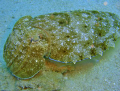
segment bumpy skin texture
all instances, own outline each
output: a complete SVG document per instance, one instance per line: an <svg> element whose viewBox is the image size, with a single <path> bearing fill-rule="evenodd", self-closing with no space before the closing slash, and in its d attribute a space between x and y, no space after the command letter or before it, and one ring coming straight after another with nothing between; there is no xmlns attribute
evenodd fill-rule
<svg viewBox="0 0 120 91"><path fill-rule="evenodd" d="M90 58L99 54L102 55L102 52L110 47L112 47L115 45L114 43L119 36L120 38L120 21L118 17L115 14L107 12L89 11L82 11L78 10L78 11L65 12L59 13L53 13L45 15L41 15L37 17L33 18L31 16L27 16L23 17L19 20L17 22L14 27L12 32L9 36L4 47L4 58L6 62L8 67L13 74L21 78L27 78L31 77L42 69L43 65L44 67L45 58L48 58L55 62L56 60L60 62L67 63L71 62L75 63L84 59L89 58Z"/></svg>
<svg viewBox="0 0 120 91"><path fill-rule="evenodd" d="M12 32L9 36L4 47L4 58L6 62L8 67L12 73L16 76L20 78L28 78L34 76L34 74L35 74L41 70L44 64L45 58L44 60L44 55L48 55L49 41L47 34L43 30L36 28L32 28L30 22L31 19L33 19L29 16L27 16L22 18L15 24L15 25Z"/></svg>

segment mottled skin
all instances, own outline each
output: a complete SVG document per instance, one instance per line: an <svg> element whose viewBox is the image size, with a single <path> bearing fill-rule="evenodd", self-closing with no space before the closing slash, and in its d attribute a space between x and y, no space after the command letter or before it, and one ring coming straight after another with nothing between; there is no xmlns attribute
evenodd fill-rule
<svg viewBox="0 0 120 91"><path fill-rule="evenodd" d="M78 11L65 12L59 13L53 13L45 15L41 15L34 18L30 17L32 16L27 16L23 17L17 21L14 27L12 32L9 36L5 44L4 49L4 53L3 55L6 62L7 66L14 75L18 77L23 79L32 77L33 76L41 70L45 64L45 59L50 59L53 61L58 61L63 63L67 63L71 62L75 63L84 59L88 58L92 59L90 58L97 55L102 55L102 52L110 47L113 47L115 42L118 37L120 37L120 21L118 17L115 14L107 12L89 11L82 11L78 10Z"/></svg>

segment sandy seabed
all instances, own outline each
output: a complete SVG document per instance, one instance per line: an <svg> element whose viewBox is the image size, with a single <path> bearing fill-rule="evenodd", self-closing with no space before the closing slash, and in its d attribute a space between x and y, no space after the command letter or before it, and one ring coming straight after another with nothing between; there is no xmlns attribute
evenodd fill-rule
<svg viewBox="0 0 120 91"><path fill-rule="evenodd" d="M28 80L22 80L18 79L11 75L11 73L7 70L6 65L3 59L3 50L4 44L8 36L11 32L14 25L17 20L23 16L27 15L31 15L33 17L44 14L55 12L65 11L76 10L80 9L83 10L94 10L111 12L117 14L120 18L120 1L118 0L85 0L56 0L27 0L16 1L14 0L0 0L1 5L0 6L0 90L9 91L21 91L19 90L26 91L120 91L120 44L120 40L119 38L116 42L115 48L111 48L105 52L104 52L102 57L96 57L92 59L94 60L89 60L85 62L80 63L77 63L75 67L71 68L71 72L67 72L63 74L60 74L62 73L56 71L46 70L41 73L39 73L34 77ZM99 61L94 61L95 59L99 59Z"/></svg>

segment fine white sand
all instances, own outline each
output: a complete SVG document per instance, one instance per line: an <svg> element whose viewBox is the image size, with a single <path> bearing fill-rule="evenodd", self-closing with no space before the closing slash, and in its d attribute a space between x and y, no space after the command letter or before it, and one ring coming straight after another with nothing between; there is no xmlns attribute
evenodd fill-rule
<svg viewBox="0 0 120 91"><path fill-rule="evenodd" d="M83 69L76 72L78 73L73 73L69 76L60 74L60 73L50 71L46 72L43 72L43 74L36 78L35 77L30 80L21 80L17 79L11 75L11 73L7 70L6 65L3 59L3 50L4 44L8 36L12 31L12 29L16 21L23 16L30 15L33 17L44 14L55 12L65 11L76 10L80 9L83 10L94 10L111 12L117 14L120 18L120 1L118 0L0 0L0 90L11 91L21 90L28 91L79 91L120 91L120 46L120 38L116 43L116 44L115 48L111 48L105 52L98 62L87 64L87 66L82 66L81 69ZM76 65L80 65L79 63Z"/></svg>

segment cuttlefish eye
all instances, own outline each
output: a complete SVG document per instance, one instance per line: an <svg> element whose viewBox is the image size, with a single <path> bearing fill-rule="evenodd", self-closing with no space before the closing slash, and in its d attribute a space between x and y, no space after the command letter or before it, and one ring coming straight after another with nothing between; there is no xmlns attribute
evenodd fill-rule
<svg viewBox="0 0 120 91"><path fill-rule="evenodd" d="M4 46L4 51L3 56L5 61L8 68L12 73L15 76L23 79L27 79L32 77L40 71L46 66L45 63L46 59L53 61L64 63L74 63L74 64L79 61L89 58L91 59L93 57L97 55L101 55L102 56L103 51L115 46L115 42L120 36L120 20L117 15L108 12L90 11L82 11L78 10L78 11L65 12L48 14L46 15L41 15L34 18L30 16L26 16L19 19L14 26L12 33L9 36Z"/></svg>

